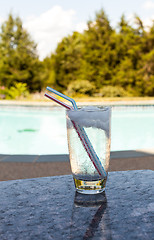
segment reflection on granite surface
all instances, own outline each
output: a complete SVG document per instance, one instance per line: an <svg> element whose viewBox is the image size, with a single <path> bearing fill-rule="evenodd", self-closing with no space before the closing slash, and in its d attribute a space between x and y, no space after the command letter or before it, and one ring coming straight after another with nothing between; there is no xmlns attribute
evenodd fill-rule
<svg viewBox="0 0 154 240"><path fill-rule="evenodd" d="M73 239L81 239L85 240L90 239L111 239L111 232L109 226L109 216L107 206L107 199L105 193L98 194L94 195L84 195L76 192L74 200L74 204L72 213L71 226L71 231L70 238Z"/></svg>
<svg viewBox="0 0 154 240"><path fill-rule="evenodd" d="M153 239L154 233L153 223L154 207L154 186L153 182L154 178L154 172L150 170L144 170L140 171L114 172L109 173L105 194L99 194L93 196L84 195L75 193L74 185L72 176L67 176L51 177L31 179L0 182L0 240L56 240L78 240L82 239L105 240L114 239L112 240Z"/></svg>

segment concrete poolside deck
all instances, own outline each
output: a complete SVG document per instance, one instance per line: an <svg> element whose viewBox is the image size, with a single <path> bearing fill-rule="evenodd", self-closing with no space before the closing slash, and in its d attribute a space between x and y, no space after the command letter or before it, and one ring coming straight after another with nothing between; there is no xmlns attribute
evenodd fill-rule
<svg viewBox="0 0 154 240"><path fill-rule="evenodd" d="M134 100L128 99L127 100L121 99L120 98L116 100L112 101L108 99L105 99L101 98L100 101L88 100L90 101L82 101L78 100L77 103L78 106L93 105L97 106L99 105L118 106L142 106L149 107L149 106L153 107L154 105L154 101L153 97L152 99L139 100L141 99ZM47 99L42 100L44 101L30 101L4 100L0 100L0 106L3 107L15 107L19 106L24 107L46 107L48 108L58 106L57 103Z"/></svg>
<svg viewBox="0 0 154 240"><path fill-rule="evenodd" d="M0 181L12 180L19 179L34 178L51 176L64 175L71 174L69 159L68 155L6 155L0 154ZM154 151L135 151L121 151L111 152L111 157L110 162L109 171L121 171L136 170L149 169L154 170Z"/></svg>

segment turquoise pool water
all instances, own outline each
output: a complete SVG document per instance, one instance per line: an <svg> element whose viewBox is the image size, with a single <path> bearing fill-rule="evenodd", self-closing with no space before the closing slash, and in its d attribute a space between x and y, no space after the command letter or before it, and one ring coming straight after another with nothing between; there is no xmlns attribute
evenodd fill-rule
<svg viewBox="0 0 154 240"><path fill-rule="evenodd" d="M0 154L68 154L66 129L65 110L62 108L55 108L49 109L41 108L41 109L26 107L9 108L3 107L0 111ZM154 107L115 107L112 109L111 130L111 151L124 150L147 149L154 149Z"/></svg>

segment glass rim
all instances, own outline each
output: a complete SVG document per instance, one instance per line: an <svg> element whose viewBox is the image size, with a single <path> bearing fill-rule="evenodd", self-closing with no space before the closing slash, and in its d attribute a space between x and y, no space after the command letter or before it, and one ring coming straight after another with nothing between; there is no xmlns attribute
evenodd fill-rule
<svg viewBox="0 0 154 240"><path fill-rule="evenodd" d="M84 110L86 112L98 112L102 111L100 112L104 111L111 110L111 106L102 106L98 105L100 106L95 106L91 105L92 107L96 107L98 109L89 109L87 108L86 110L86 107L89 107L89 105L85 106L81 107L83 106L79 107L77 108L79 109L66 109L66 112L73 111L83 111Z"/></svg>

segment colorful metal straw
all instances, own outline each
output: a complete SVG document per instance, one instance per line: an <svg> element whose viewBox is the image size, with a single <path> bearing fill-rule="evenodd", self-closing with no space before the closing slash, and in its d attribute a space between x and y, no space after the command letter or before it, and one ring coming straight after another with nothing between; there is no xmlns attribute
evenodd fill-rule
<svg viewBox="0 0 154 240"><path fill-rule="evenodd" d="M104 178L105 177L107 176L106 172L101 163L90 141L83 127L81 127L73 121L72 122L74 127L85 149L89 157L93 163L94 166L98 172L100 176ZM70 110L76 110L78 109L76 103L73 99L68 97L61 93L49 87L47 87L47 91L48 90L53 93L71 102L73 106L73 108L70 106L66 104L52 96L46 93L45 92L45 96L61 105Z"/></svg>

